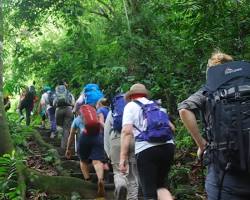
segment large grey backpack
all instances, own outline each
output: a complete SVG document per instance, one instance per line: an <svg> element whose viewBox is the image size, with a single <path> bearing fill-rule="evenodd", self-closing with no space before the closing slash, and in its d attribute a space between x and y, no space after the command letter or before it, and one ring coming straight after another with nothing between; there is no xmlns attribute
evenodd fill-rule
<svg viewBox="0 0 250 200"><path fill-rule="evenodd" d="M60 85L56 87L55 96L55 106L58 107L66 106L70 106L72 102L72 97L70 93L64 85Z"/></svg>

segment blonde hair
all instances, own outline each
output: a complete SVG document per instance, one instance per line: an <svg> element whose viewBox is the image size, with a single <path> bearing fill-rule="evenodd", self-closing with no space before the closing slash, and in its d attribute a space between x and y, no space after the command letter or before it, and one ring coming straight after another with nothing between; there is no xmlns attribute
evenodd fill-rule
<svg viewBox="0 0 250 200"><path fill-rule="evenodd" d="M219 51L215 51L217 52L212 53L212 55L210 59L209 58L207 66L210 67L221 64L228 62L233 61L233 60L232 56L226 54Z"/></svg>
<svg viewBox="0 0 250 200"><path fill-rule="evenodd" d="M108 99L106 98L101 98L101 100L100 98L96 104L96 107L99 108L105 106L103 107L108 107L109 105Z"/></svg>

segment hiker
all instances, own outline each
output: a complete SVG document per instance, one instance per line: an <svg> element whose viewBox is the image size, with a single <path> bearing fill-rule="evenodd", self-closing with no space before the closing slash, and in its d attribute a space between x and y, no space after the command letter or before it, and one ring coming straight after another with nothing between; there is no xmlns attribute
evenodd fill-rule
<svg viewBox="0 0 250 200"><path fill-rule="evenodd" d="M67 88L68 86L66 82L64 81L60 81L59 80L58 85L55 90L55 97L53 101L53 105L56 109L55 113L56 121L56 125L61 127L62 129L61 148L63 151L65 150L67 145L67 141L69 136L70 129L73 118L73 114L72 109L74 105L75 101L74 97L69 91Z"/></svg>
<svg viewBox="0 0 250 200"><path fill-rule="evenodd" d="M53 107L53 101L55 97L55 93L52 90L50 86L45 86L43 90L44 92L41 97L40 103L39 106L39 110L41 114L42 112L42 127L40 128L45 128L45 123L46 113L48 117L50 122L50 138L52 138L53 139L56 135L56 130L57 130L56 126L55 111L55 107Z"/></svg>
<svg viewBox="0 0 250 200"><path fill-rule="evenodd" d="M99 120L101 123L102 127L104 127L104 123L105 123L109 110L109 104L107 99L105 98L101 98L96 104L97 114L99 118Z"/></svg>
<svg viewBox="0 0 250 200"><path fill-rule="evenodd" d="M97 102L95 108L96 106L97 112L96 110L98 118L101 125L101 131L103 135L104 133L104 126L107 116L109 112L109 102L107 98L102 98ZM106 174L104 175L109 175L105 173L109 171L109 160L107 155L105 151L104 150L105 157L103 161L103 166L105 171L104 173Z"/></svg>
<svg viewBox="0 0 250 200"><path fill-rule="evenodd" d="M113 170L114 176L115 191L114 195L116 200L138 200L138 177L134 151L134 140L130 140L128 161L129 167L128 173L126 174L121 173L119 169L120 157L121 138L122 118L124 108L126 104L124 97L125 96L121 94L117 94L113 99L112 104L112 111L109 112L105 123L104 130L104 148L107 155L110 158Z"/></svg>
<svg viewBox="0 0 250 200"><path fill-rule="evenodd" d="M125 94L125 98L128 102L124 109L121 139L121 143L120 162L119 166L122 173L126 173L128 169L128 155L130 142L134 137L135 143L135 154L140 183L144 197L144 199L163 200L171 200L173 199L169 191L165 186L165 182L169 172L174 156L174 152L175 146L172 138L173 138L174 125L170 121L168 116L157 103L148 99L149 93L143 84L138 83L131 86L130 90Z"/></svg>
<svg viewBox="0 0 250 200"><path fill-rule="evenodd" d="M89 173L88 164L89 160L91 160L97 175L98 181L98 186L97 197L105 197L104 180L103 182L104 175L103 164L102 162L104 159L103 134L101 128L100 122L96 112L95 105L98 100L103 97L103 95L96 84L89 84L85 86L85 90L89 94L84 93L88 98L87 104L81 106L79 110L79 115L73 121L71 128L70 135L68 140L66 152L65 156L69 159L72 154L72 149L70 148L74 140L74 137L79 129L79 136L77 148L78 148L78 153L80 160L80 167L83 174L85 180L89 181L91 178Z"/></svg>
<svg viewBox="0 0 250 200"><path fill-rule="evenodd" d="M10 100L9 95L4 95L4 108L6 113L10 108L11 106L11 104Z"/></svg>
<svg viewBox="0 0 250 200"><path fill-rule="evenodd" d="M250 118L248 114L250 112L249 99L249 89L250 63L233 61L231 56L218 51L213 53L207 64L207 78L205 86L200 89L178 105L178 108L181 119L193 138L198 148L197 154L199 159L204 159L204 164L208 166L208 171L205 183L206 192L208 196L208 200L246 200L250 199L250 168L249 161L250 157L249 152L249 138ZM206 137L202 136L198 127L196 115L201 112L206 131Z"/></svg>
<svg viewBox="0 0 250 200"><path fill-rule="evenodd" d="M29 126L30 124L30 119L31 111L33 107L34 99L34 93L28 88L30 87L25 87L22 91L20 95L20 98L18 107L19 119L19 124L24 119L23 110L24 109L25 109L26 117L26 125Z"/></svg>
<svg viewBox="0 0 250 200"><path fill-rule="evenodd" d="M33 115L33 113L32 112L35 104L38 100L38 98L36 94L36 89L35 88L36 82L34 81L33 80L32 85L29 86L29 92L33 94L33 102L31 108L31 115Z"/></svg>
<svg viewBox="0 0 250 200"><path fill-rule="evenodd" d="M38 112L41 118L41 125L38 127L41 129L46 129L46 105L45 104L41 104L41 101L40 104L39 104L37 112Z"/></svg>
<svg viewBox="0 0 250 200"><path fill-rule="evenodd" d="M41 129L45 129L46 127L46 105L45 103L41 103L42 98L43 94L44 94L48 91L47 90L46 86L45 86L42 91L41 93L42 93L40 101L38 106L37 113L40 115L41 119L41 125L38 127Z"/></svg>
<svg viewBox="0 0 250 200"><path fill-rule="evenodd" d="M77 114L81 105L83 105L85 102L84 88L83 86L83 90L80 95L76 101L73 109L73 113Z"/></svg>

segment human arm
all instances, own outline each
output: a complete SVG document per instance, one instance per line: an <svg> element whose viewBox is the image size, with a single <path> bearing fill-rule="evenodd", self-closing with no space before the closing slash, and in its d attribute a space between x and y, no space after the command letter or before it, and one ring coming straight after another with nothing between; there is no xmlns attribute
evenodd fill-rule
<svg viewBox="0 0 250 200"><path fill-rule="evenodd" d="M187 128L195 142L199 149L198 150L198 157L204 152L207 141L202 137L198 127L197 121L194 113L191 111L187 109L180 109L179 111L180 117L182 121L183 122L185 127Z"/></svg>
<svg viewBox="0 0 250 200"><path fill-rule="evenodd" d="M104 128L104 117L103 112L102 114L101 112L97 114L99 123L100 123L102 128Z"/></svg>
<svg viewBox="0 0 250 200"><path fill-rule="evenodd" d="M84 103L84 98L85 100L84 93L83 95L82 93L76 101L74 105L73 112L76 113L78 112L80 106Z"/></svg>
<svg viewBox="0 0 250 200"><path fill-rule="evenodd" d="M76 134L76 129L72 127L71 126L70 134L68 138L66 151L65 154L66 158L69 159L71 157L72 153L71 147L73 143L75 134Z"/></svg>
<svg viewBox="0 0 250 200"><path fill-rule="evenodd" d="M170 121L169 120L169 125L170 127L174 134L175 131L175 127L174 124Z"/></svg>
<svg viewBox="0 0 250 200"><path fill-rule="evenodd" d="M128 168L128 154L129 150L130 142L133 136L133 125L131 124L130 124L123 125L123 126L121 134L121 147L120 158L120 162L119 166L120 170L122 173L126 173Z"/></svg>
<svg viewBox="0 0 250 200"><path fill-rule="evenodd" d="M200 156L203 152L205 148L205 146L207 142L206 141L201 135L197 122L195 114L195 110L205 112L206 98L203 94L203 90L201 88L200 90L191 95L189 98L178 104L178 108L181 120L182 120L186 128L187 128L198 147L198 156Z"/></svg>

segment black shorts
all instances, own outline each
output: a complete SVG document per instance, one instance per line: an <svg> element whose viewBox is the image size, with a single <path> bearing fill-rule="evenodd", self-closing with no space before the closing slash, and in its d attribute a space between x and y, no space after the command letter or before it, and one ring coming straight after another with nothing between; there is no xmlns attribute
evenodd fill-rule
<svg viewBox="0 0 250 200"><path fill-rule="evenodd" d="M170 143L169 144L165 144L151 147L137 154L136 155L136 159L139 177L140 182L142 187L143 194L148 200L148 198L157 199L157 189L161 188L166 187L167 184L168 174L174 158L174 155L175 145Z"/></svg>
<svg viewBox="0 0 250 200"><path fill-rule="evenodd" d="M80 160L98 160L103 161L104 159L104 147L103 138L103 134L100 134L96 136L87 136L83 134L80 134L78 145L78 154L80 158Z"/></svg>

